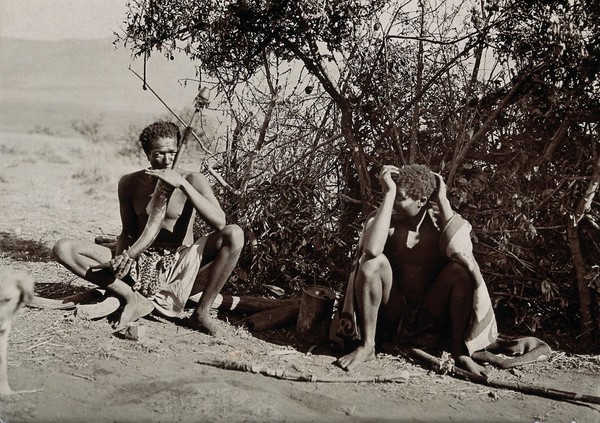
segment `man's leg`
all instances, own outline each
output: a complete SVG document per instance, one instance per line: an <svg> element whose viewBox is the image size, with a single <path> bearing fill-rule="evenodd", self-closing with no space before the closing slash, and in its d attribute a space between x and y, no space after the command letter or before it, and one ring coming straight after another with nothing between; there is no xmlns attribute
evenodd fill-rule
<svg viewBox="0 0 600 423"><path fill-rule="evenodd" d="M203 288L203 292L196 310L189 322L190 326L215 336L219 336L221 331L217 323L211 318L210 313L214 301L236 266L244 244L244 236L243 231L238 225L228 225L222 230L209 235L203 253L203 257L202 266L209 262L207 278ZM196 292L196 287L193 288L192 295Z"/></svg>
<svg viewBox="0 0 600 423"><path fill-rule="evenodd" d="M337 360L337 364L344 369L351 371L364 361L374 358L375 354L375 338L380 308L388 303L392 286L392 271L388 260L383 254L371 259L362 261L355 275L354 292L357 308L358 322L361 332L361 343L355 350Z"/></svg>
<svg viewBox="0 0 600 423"><path fill-rule="evenodd" d="M89 267L111 260L112 256L111 250L105 247L88 242L67 238L63 238L57 242L53 249L57 261L78 276L105 289L123 299L125 304L119 320L115 326L117 331L129 324L151 313L154 307L150 301L137 292L132 290L128 284L119 279L116 279L110 269L93 270Z"/></svg>
<svg viewBox="0 0 600 423"><path fill-rule="evenodd" d="M443 322L450 318L451 353L458 367L476 374L485 375L485 368L476 364L469 356L464 341L465 334L469 324L472 311L474 286L474 280L466 268L457 262L450 261L438 276L425 298L424 306L429 314L438 322Z"/></svg>

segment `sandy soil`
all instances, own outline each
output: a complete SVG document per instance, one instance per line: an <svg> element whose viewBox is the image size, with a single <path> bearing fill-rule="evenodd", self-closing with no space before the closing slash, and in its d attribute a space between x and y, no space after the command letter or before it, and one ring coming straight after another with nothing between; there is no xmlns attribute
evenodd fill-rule
<svg viewBox="0 0 600 423"><path fill-rule="evenodd" d="M78 318L73 311L26 309L19 310L10 338L8 357L9 382L14 390L33 390L0 401L0 422L156 422L221 421L234 422L295 421L332 422L342 421L481 422L599 422L600 406L579 402L555 400L476 384L447 375L438 374L429 367L396 354L379 354L377 359L367 363L357 372L349 374L331 364L336 359L334 351L297 342L293 326L272 331L251 333L244 327L233 324L242 316L218 313L227 335L220 341L186 328L183 322L151 317L141 320L146 334L136 341L112 333L108 319L89 321ZM0 134L0 195L2 207L0 264L26 271L36 280L38 294L68 292L90 286L51 261L47 248L64 235L92 240L96 235L118 233L119 224L115 191L117 176L140 165L115 156L107 146L74 139L62 139L39 135ZM556 350L547 361L511 371L491 370L493 378L600 396L600 356L576 355ZM286 380L247 371L226 370L207 364L216 360L251 364L255 371L268 368L283 374L319 379L330 378L337 382L318 382ZM394 382L354 382L353 377L371 378L397 375Z"/></svg>

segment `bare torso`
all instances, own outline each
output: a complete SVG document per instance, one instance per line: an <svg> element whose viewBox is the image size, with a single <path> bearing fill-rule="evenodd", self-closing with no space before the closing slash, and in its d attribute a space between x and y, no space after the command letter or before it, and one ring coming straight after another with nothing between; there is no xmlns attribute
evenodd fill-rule
<svg viewBox="0 0 600 423"><path fill-rule="evenodd" d="M418 243L410 248L406 245L409 231L416 228L407 226L405 221L392 221L389 236L384 249L384 254L388 259L392 269L395 287L399 294L408 297L421 297L425 294L447 262L440 252L439 246L440 234L429 216L426 216L418 230Z"/></svg>
<svg viewBox="0 0 600 423"><path fill-rule="evenodd" d="M175 189L169 199L165 218L160 231L152 245L157 246L170 247L193 243L193 225L195 214L195 210L183 192L179 189ZM131 222L130 231L130 235L134 240L138 238L146 225L148 219L149 207L148 207L157 182L157 178L146 175L143 170L128 175L128 183L130 195L129 200L133 210L132 217L135 221ZM185 173L182 172L185 178Z"/></svg>

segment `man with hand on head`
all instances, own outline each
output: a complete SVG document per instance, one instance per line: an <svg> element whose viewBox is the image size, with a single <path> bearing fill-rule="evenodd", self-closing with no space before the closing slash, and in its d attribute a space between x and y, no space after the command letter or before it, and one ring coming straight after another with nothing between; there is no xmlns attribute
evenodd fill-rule
<svg viewBox="0 0 600 423"><path fill-rule="evenodd" d="M448 341L450 350L458 367L484 376L486 370L474 362L470 354L491 344L497 337L496 322L488 292L472 252L469 223L453 211L446 195L446 186L441 176L432 172L425 165L408 165L400 167L386 164L378 175L383 192L383 198L376 212L366 223L360 238L357 253L340 316L337 336L359 342L354 350L336 361L339 366L350 371L363 362L375 357L376 340L402 339L413 342L434 336Z"/></svg>

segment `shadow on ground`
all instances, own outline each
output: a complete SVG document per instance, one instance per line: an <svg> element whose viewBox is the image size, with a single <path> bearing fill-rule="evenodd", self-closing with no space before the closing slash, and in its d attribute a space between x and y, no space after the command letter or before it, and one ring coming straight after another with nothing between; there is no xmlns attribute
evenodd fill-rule
<svg viewBox="0 0 600 423"><path fill-rule="evenodd" d="M29 240L19 238L12 234L5 232L0 232L0 250L5 257L18 261L37 262L48 262L53 260L52 250L49 248L41 241Z"/></svg>

